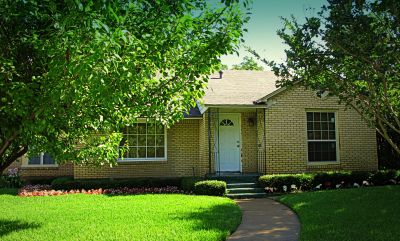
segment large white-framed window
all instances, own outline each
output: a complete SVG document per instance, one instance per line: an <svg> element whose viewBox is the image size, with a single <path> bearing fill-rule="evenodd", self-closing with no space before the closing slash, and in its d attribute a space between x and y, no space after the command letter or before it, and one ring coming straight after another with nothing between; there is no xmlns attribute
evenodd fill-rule
<svg viewBox="0 0 400 241"><path fill-rule="evenodd" d="M57 167L58 165L56 161L52 158L50 154L46 153L41 153L40 155L36 156L29 157L26 163L25 167Z"/></svg>
<svg viewBox="0 0 400 241"><path fill-rule="evenodd" d="M129 148L119 159L120 162L143 161L165 161L167 158L167 135L166 128L162 124L155 122L151 120L138 120L137 123L127 126L122 130L123 138L120 145Z"/></svg>
<svg viewBox="0 0 400 241"><path fill-rule="evenodd" d="M338 154L338 145L336 116L336 112L330 111L306 111L307 125L307 133L308 155L308 163L312 164L315 163L336 163L339 161Z"/></svg>

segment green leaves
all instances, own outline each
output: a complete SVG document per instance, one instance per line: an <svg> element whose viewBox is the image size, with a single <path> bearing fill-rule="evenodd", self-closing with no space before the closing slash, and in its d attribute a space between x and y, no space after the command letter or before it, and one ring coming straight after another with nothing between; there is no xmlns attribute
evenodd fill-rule
<svg viewBox="0 0 400 241"><path fill-rule="evenodd" d="M45 5L39 1L5 0L0 3L0 85L0 149L6 138L16 129L20 134L17 146L28 146L31 150L48 152L60 162L69 160L95 164L115 164L117 156L118 136L112 136L121 126L132 123L139 117L152 117L169 126L181 118L182 114L201 97L207 80L203 77L213 72L219 63L219 57L235 50L242 34L242 27L246 20L244 7L234 0L226 4L207 4L200 0L170 1L149 1L141 0L128 3L119 0L103 1L48 0ZM108 133L100 144L90 138L93 133ZM0 155L0 163L7 157Z"/></svg>
<svg viewBox="0 0 400 241"><path fill-rule="evenodd" d="M304 24L299 24L294 18L285 20L285 26L277 33L288 46L286 51L287 59L286 63L280 64L263 60L267 64L274 70L275 74L281 78L279 84L283 86L291 85L295 83L316 90L326 90L339 98L340 102L344 103L358 111L366 121L378 131L390 144L400 154L400 148L391 139L390 135L400 135L399 109L400 89L400 74L398 52L400 48L400 24L398 10L400 6L400 2L395 0L385 1L358 1L336 0L330 2L329 6L324 6L318 17L306 18Z"/></svg>

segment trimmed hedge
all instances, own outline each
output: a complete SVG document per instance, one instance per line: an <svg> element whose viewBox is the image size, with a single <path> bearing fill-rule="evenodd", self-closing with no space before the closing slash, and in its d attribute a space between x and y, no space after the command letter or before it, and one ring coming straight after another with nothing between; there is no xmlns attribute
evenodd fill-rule
<svg viewBox="0 0 400 241"><path fill-rule="evenodd" d="M205 179L201 177L183 177L181 181L181 185L180 185L183 191L184 190L186 192L192 192L194 191L194 187L197 182L202 181Z"/></svg>
<svg viewBox="0 0 400 241"><path fill-rule="evenodd" d="M276 191L280 192L284 192L283 187L286 186L286 191L291 191L291 186L295 184L297 190L306 191L318 187L318 189L324 189L341 188L352 187L356 182L359 186L366 185L377 185L400 184L400 171L390 170L382 170L375 172L363 172L359 171L351 172L328 172L318 173L296 174L286 174L264 175L259 178L259 183L262 188L272 188Z"/></svg>
<svg viewBox="0 0 400 241"><path fill-rule="evenodd" d="M289 189L290 191L291 185L296 185L296 188L300 190L308 190L312 188L313 176L314 178L313 174L277 174L275 175L266 175L262 176L259 178L259 182L260 186L264 188L269 187L275 188L279 191L284 191L282 186L286 186L288 191Z"/></svg>
<svg viewBox="0 0 400 241"><path fill-rule="evenodd" d="M218 196L224 196L226 193L227 187L226 182L222 181L214 180L208 180L204 181L196 182L194 186L194 193L198 195Z"/></svg>
<svg viewBox="0 0 400 241"><path fill-rule="evenodd" d="M180 187L181 183L181 178L146 178L124 179L113 179L115 180L107 179L87 179L89 180L67 178L58 178L52 181L51 186L54 190L77 190L86 189L84 190L93 189L97 189L101 188L105 189L120 188L126 187L127 188L159 188L163 187L172 186Z"/></svg>

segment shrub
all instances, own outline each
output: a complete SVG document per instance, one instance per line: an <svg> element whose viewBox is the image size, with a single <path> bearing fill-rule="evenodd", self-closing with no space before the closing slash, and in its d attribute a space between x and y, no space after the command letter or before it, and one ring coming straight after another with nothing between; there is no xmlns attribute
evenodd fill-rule
<svg viewBox="0 0 400 241"><path fill-rule="evenodd" d="M302 190L307 190L311 189L312 185L313 178L313 174L277 174L273 175L265 175L260 177L259 179L259 183L261 187L266 188L266 187L275 188L279 191L284 191L282 186L286 186L288 191L292 187L290 186L295 185L297 189Z"/></svg>
<svg viewBox="0 0 400 241"><path fill-rule="evenodd" d="M370 180L374 185L380 185L395 184L390 182L392 181L390 180L396 180L397 174L398 173L394 170L379 170L371 175Z"/></svg>
<svg viewBox="0 0 400 241"><path fill-rule="evenodd" d="M226 187L226 182L222 181L212 180L205 180L207 181L202 181L195 183L194 188L194 193L198 195L221 196L224 196L226 193L227 185Z"/></svg>
<svg viewBox="0 0 400 241"><path fill-rule="evenodd" d="M357 183L361 185L364 181L368 181L368 183L371 179L372 174L371 172L361 171L353 171L355 172L351 172L350 177L352 184Z"/></svg>
<svg viewBox="0 0 400 241"><path fill-rule="evenodd" d="M205 178L197 177L186 177L182 178L180 187L186 192L192 192L194 191L194 187L196 182L203 181L204 179Z"/></svg>
<svg viewBox="0 0 400 241"><path fill-rule="evenodd" d="M22 181L19 175L19 169L17 168L11 168L13 169L8 169L6 173L0 176L0 187L13 188L17 188L21 187L23 182Z"/></svg>
<svg viewBox="0 0 400 241"><path fill-rule="evenodd" d="M83 180L68 178L58 178L53 181L51 185L53 189L58 190L66 190L87 189L85 190L103 188L103 189L120 188L126 187L127 188L158 188L170 186L174 186L179 187L181 183L181 178L146 178L124 179L117 179L113 180L109 179L95 179Z"/></svg>
<svg viewBox="0 0 400 241"><path fill-rule="evenodd" d="M343 186L348 186L353 184L353 182L351 179L351 173L349 172L326 172L324 173L319 173L315 174L313 182L314 187L318 185L322 184L322 187L327 189L332 188L334 188L339 184Z"/></svg>

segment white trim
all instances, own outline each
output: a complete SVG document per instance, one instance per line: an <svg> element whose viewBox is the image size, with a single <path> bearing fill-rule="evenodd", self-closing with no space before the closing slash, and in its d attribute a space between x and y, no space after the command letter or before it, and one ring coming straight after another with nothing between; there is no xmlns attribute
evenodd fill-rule
<svg viewBox="0 0 400 241"><path fill-rule="evenodd" d="M156 158L158 157L152 158L142 158L144 157L136 158L123 158L119 157L117 161L119 163L123 163L142 162L163 162L167 161L168 157L167 159L168 150L167 152L168 147L167 140L167 127L163 125L164 129L164 157ZM145 118L140 118L133 124L140 123L147 123L147 119ZM146 137L147 135L147 127L146 129ZM147 144L146 147L147 149ZM144 146L139 146L142 147Z"/></svg>
<svg viewBox="0 0 400 241"><path fill-rule="evenodd" d="M55 162L54 164L43 164L43 159L44 155L43 151L40 155L40 164L29 164L29 158L26 157L26 156L22 158L21 163L21 167L34 168L43 168L54 167L58 167L58 165L55 160L53 159Z"/></svg>
<svg viewBox="0 0 400 241"><path fill-rule="evenodd" d="M306 143L307 143L306 147L306 151L307 165L312 166L329 165L340 164L340 150L339 152L340 147L338 127L338 112L337 110L327 109L306 109L305 112L306 113L305 117L306 123L305 127L306 137ZM334 114L335 122L335 140L308 140L307 113L319 113L317 112L321 113L323 112L328 113L332 113ZM308 143L311 142L332 142L334 141L336 145L336 161L319 161L311 162L309 161L308 150Z"/></svg>

